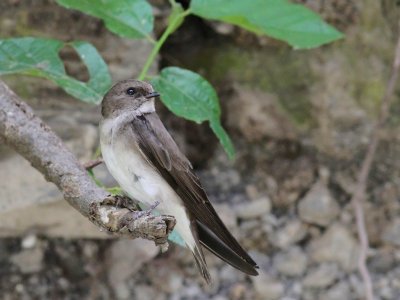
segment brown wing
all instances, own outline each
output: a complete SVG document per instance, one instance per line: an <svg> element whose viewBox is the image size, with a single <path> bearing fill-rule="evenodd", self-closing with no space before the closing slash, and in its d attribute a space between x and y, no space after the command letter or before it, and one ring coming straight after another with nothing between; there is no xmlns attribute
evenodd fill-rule
<svg viewBox="0 0 400 300"><path fill-rule="evenodd" d="M200 242L221 258L225 260L229 260L221 251L228 253L230 251L232 255L237 255L245 262L250 265L246 273L257 274L254 268L256 264L230 233L217 214L210 202L197 176L193 173L191 164L188 160L180 151L178 147L163 125L156 113L150 113L139 117L132 121L132 129L137 138L140 149L145 157L160 173L163 177L176 191L183 201L190 215L197 220ZM237 267L238 265L228 261L227 262ZM218 247L213 247L213 243L218 244ZM220 241L223 244L221 249Z"/></svg>

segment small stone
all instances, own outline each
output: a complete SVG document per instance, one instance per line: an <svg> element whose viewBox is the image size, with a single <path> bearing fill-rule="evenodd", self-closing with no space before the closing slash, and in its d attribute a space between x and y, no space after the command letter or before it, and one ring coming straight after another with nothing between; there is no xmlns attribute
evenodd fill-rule
<svg viewBox="0 0 400 300"><path fill-rule="evenodd" d="M302 295L303 288L301 283L297 281L294 281L289 288L292 295L295 296L295 300L296 299L300 298L301 293Z"/></svg>
<svg viewBox="0 0 400 300"><path fill-rule="evenodd" d="M264 300L270 300L281 299L282 296L284 292L284 287L283 283L282 283L276 279L271 277L268 275L264 273L260 273L259 276L251 277L257 297L257 299Z"/></svg>
<svg viewBox="0 0 400 300"><path fill-rule="evenodd" d="M25 290L25 288L23 284L19 283L17 285L16 283L15 290L17 293L23 293Z"/></svg>
<svg viewBox="0 0 400 300"><path fill-rule="evenodd" d="M147 276L152 279L152 286L157 286L157 290L161 293L166 294L172 294L181 289L182 289L184 278L180 271L183 269L175 270L171 270L168 266L161 268L153 268L150 262L149 270L150 269L149 273ZM214 279L215 274L212 274L213 269L210 267L210 272L213 279ZM174 266L176 264L171 262ZM197 271L196 269L193 270Z"/></svg>
<svg viewBox="0 0 400 300"><path fill-rule="evenodd" d="M310 258L314 261L319 263L324 262L337 262L343 270L347 272L350 272L356 269L359 247L355 239L346 227L340 224L333 224L320 238L312 241L310 247Z"/></svg>
<svg viewBox="0 0 400 300"><path fill-rule="evenodd" d="M265 196L256 200L252 201L248 203L243 203L235 206L234 209L236 213L237 216L242 219L251 219L264 216L265 215L270 213L271 207L271 202L269 198Z"/></svg>
<svg viewBox="0 0 400 300"><path fill-rule="evenodd" d="M388 243L395 246L400 246L400 217L398 217L388 224L383 233L383 240Z"/></svg>
<svg viewBox="0 0 400 300"><path fill-rule="evenodd" d="M375 280L374 285L378 292L381 299L388 300L399 298L394 296L394 291L390 285L390 280L387 278L381 278L376 282Z"/></svg>
<svg viewBox="0 0 400 300"><path fill-rule="evenodd" d="M316 289L303 289L302 293L301 294L301 298L297 298L296 300L298 299L305 300L320 300L320 298L319 291ZM295 300L294 298L293 300Z"/></svg>
<svg viewBox="0 0 400 300"><path fill-rule="evenodd" d="M66 278L62 277L58 279L57 282L61 289L65 290L69 288L70 286L69 282Z"/></svg>
<svg viewBox="0 0 400 300"><path fill-rule="evenodd" d="M227 298L225 296L221 295L215 295L217 296L213 297L213 300L227 300ZM180 300L181 298L177 299L175 300Z"/></svg>
<svg viewBox="0 0 400 300"><path fill-rule="evenodd" d="M270 240L273 245L281 249L285 249L294 244L302 240L305 236L307 232L307 226L298 220L292 220L285 224L285 226L277 230L278 231L271 235Z"/></svg>
<svg viewBox="0 0 400 300"><path fill-rule="evenodd" d="M16 265L18 266L21 272L26 274L38 272L42 270L43 264L42 265L43 259L43 255L44 257L43 251L44 250L39 247L35 247L35 248L23 250L19 253L15 254L11 257L11 261Z"/></svg>
<svg viewBox="0 0 400 300"><path fill-rule="evenodd" d="M391 282L391 286L395 289L400 293L400 269L398 266L393 273L396 275L392 278Z"/></svg>
<svg viewBox="0 0 400 300"><path fill-rule="evenodd" d="M394 250L394 256L396 261L400 262L400 248L399 250L395 249Z"/></svg>
<svg viewBox="0 0 400 300"><path fill-rule="evenodd" d="M207 22L210 24L211 24L212 28L218 33L222 35L230 35L234 33L235 28L236 27L231 24L220 22L212 21Z"/></svg>
<svg viewBox="0 0 400 300"><path fill-rule="evenodd" d="M129 287L126 282L120 282L114 286L113 287L116 297L119 300L123 300L128 299L131 297L131 293Z"/></svg>
<svg viewBox="0 0 400 300"><path fill-rule="evenodd" d="M221 219L228 229L237 229L237 221L236 214L232 207L227 204L215 204L214 207L218 215Z"/></svg>
<svg viewBox="0 0 400 300"><path fill-rule="evenodd" d="M330 285L337 279L340 274L339 269L337 265L332 263L324 263L313 269L309 272L303 280L303 285L308 288L324 288Z"/></svg>
<svg viewBox="0 0 400 300"><path fill-rule="evenodd" d="M145 299L158 300L162 300L166 299L166 295L158 292L154 287L142 284L136 284L134 288L135 297L132 298L135 299Z"/></svg>
<svg viewBox="0 0 400 300"><path fill-rule="evenodd" d="M37 239L36 235L32 234L30 234L28 235L22 239L21 244L22 248L26 249L30 249L34 247L37 241Z"/></svg>
<svg viewBox="0 0 400 300"><path fill-rule="evenodd" d="M330 224L338 215L340 210L339 206L335 200L331 195L327 187L321 181L315 184L299 203L298 208L299 216L303 221L322 226L326 226Z"/></svg>
<svg viewBox="0 0 400 300"><path fill-rule="evenodd" d="M245 190L247 198L253 200L257 199L260 195L259 191L256 185L252 184L249 184L245 186Z"/></svg>
<svg viewBox="0 0 400 300"><path fill-rule="evenodd" d="M360 275L351 274L348 279L348 281L350 284L351 289L354 295L354 298L357 299L365 299L365 287L364 283L360 277L358 276Z"/></svg>
<svg viewBox="0 0 400 300"><path fill-rule="evenodd" d="M225 284L231 284L238 281L238 276L237 272L233 272L232 269L232 267L228 265L225 265L221 267L221 268L218 275L220 281ZM258 261L257 262L258 264Z"/></svg>
<svg viewBox="0 0 400 300"><path fill-rule="evenodd" d="M250 250L248 253L253 260L257 262L257 264L262 270L266 270L269 268L270 264L270 257L267 255L258 251L254 250Z"/></svg>
<svg viewBox="0 0 400 300"><path fill-rule="evenodd" d="M273 195L277 194L278 190L279 189L278 184L276 180L273 176L267 176L265 182L266 180L266 189L270 195Z"/></svg>
<svg viewBox="0 0 400 300"><path fill-rule="evenodd" d="M83 246L83 247L82 251L84 256L89 259L93 257L97 256L98 248L98 247L97 243L91 241L87 241Z"/></svg>
<svg viewBox="0 0 400 300"><path fill-rule="evenodd" d="M388 248L384 248L378 249L370 259L368 265L370 270L375 272L386 273L390 271L396 263L395 258L395 256L391 247L386 247Z"/></svg>
<svg viewBox="0 0 400 300"><path fill-rule="evenodd" d="M195 284L187 286L182 290L182 299L193 299L197 297L202 294L202 289L199 285ZM136 298L139 299L152 299L150 298Z"/></svg>
<svg viewBox="0 0 400 300"><path fill-rule="evenodd" d="M248 220L243 220L240 224L241 233L242 232L248 232L250 236L255 236L258 235L254 233L262 233L262 229L261 229L259 220L255 219L250 219Z"/></svg>
<svg viewBox="0 0 400 300"><path fill-rule="evenodd" d="M236 283L230 288L229 295L229 299L235 300L242 299L243 299L246 293L247 288L245 284L241 283Z"/></svg>
<svg viewBox="0 0 400 300"><path fill-rule="evenodd" d="M218 170L218 175L216 178L217 184L220 189L220 191L229 191L232 187L233 186L239 185L241 181L241 178L239 172L233 169L228 169L221 172L221 170Z"/></svg>
<svg viewBox="0 0 400 300"><path fill-rule="evenodd" d="M283 275L288 276L299 276L304 273L307 266L307 258L306 254L302 251L300 247L292 247L287 251L276 254L273 260L274 267Z"/></svg>
<svg viewBox="0 0 400 300"><path fill-rule="evenodd" d="M172 293L175 291L176 291L180 290L183 285L183 278L179 276L175 275L168 278L168 292Z"/></svg>
<svg viewBox="0 0 400 300"><path fill-rule="evenodd" d="M351 292L349 284L345 281L343 281L336 284L330 288L329 289L326 293L321 295L321 299L330 300L338 300L351 299Z"/></svg>
<svg viewBox="0 0 400 300"><path fill-rule="evenodd" d="M141 239L130 240L122 239L113 243L110 249L109 258L111 263L108 275L110 283L114 290L118 289L119 285L138 271L142 266L144 264L153 258L158 254L159 250L154 244L153 242Z"/></svg>

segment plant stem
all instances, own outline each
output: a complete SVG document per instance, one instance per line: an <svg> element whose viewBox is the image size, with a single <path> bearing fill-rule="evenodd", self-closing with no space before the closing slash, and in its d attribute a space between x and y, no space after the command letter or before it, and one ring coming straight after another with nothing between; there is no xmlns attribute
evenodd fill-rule
<svg viewBox="0 0 400 300"><path fill-rule="evenodd" d="M169 35L173 33L177 28L178 23L182 21L189 13L190 15L190 9L186 10L181 13L174 16L170 21L166 29L160 38L156 43L147 59L145 64L138 78L139 80L143 80L146 76L149 69L153 63L162 46L165 42Z"/></svg>
<svg viewBox="0 0 400 300"><path fill-rule="evenodd" d="M396 83L398 79L400 70L400 34L397 41L391 75L387 84L386 89L381 101L380 107L380 111L377 123L375 124L372 132L371 141L368 147L367 152L358 175L357 185L356 186L351 201L354 207L356 223L360 244L360 248L358 262L358 268L364 283L365 289L365 299L370 300L374 300L373 283L367 265L369 245L368 236L365 221L363 203L365 202L366 194L365 196L367 183L374 157L381 137L381 130L388 118L392 101L395 91ZM400 30L400 22L398 27Z"/></svg>

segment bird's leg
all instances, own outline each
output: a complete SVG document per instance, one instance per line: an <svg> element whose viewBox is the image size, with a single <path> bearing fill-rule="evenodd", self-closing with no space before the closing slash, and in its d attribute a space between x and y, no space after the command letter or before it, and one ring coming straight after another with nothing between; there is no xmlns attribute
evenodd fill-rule
<svg viewBox="0 0 400 300"><path fill-rule="evenodd" d="M156 245L161 247L161 251L164 252L168 250L168 236L172 231L176 223L176 221L173 216L166 215L160 216L150 216L153 211L161 202L157 201L146 210L140 211L137 209L132 210L128 207L132 205L131 199L127 197L117 195L113 196L110 195L103 200L102 204L117 207L125 208L130 210L121 217L118 228L125 228L132 232L139 231L139 234L135 237L140 237L152 240L154 241ZM143 227L148 231L148 223L151 218L153 220L161 217L162 219L158 226L157 225L151 233L144 233L139 230Z"/></svg>
<svg viewBox="0 0 400 300"><path fill-rule="evenodd" d="M139 218L146 215L146 216L150 215L153 211L160 203L159 201L156 201L154 204L149 207L149 209L137 212L136 215L137 218Z"/></svg>

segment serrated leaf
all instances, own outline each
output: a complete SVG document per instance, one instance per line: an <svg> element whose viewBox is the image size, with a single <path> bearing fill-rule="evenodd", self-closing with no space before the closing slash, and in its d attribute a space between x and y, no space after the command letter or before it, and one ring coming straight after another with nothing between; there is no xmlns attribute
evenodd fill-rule
<svg viewBox="0 0 400 300"><path fill-rule="evenodd" d="M111 78L109 74L107 66L98 52L92 45L86 42L73 42L68 44L76 50L82 61L87 67L90 77L89 82L82 82L71 77L66 74L63 63L59 56L59 50L65 46L63 42L56 40L26 37L20 38L0 40L0 75L17 73L22 74L47 78L51 80L57 84L69 94L83 101L91 103L99 103L111 84Z"/></svg>
<svg viewBox="0 0 400 300"><path fill-rule="evenodd" d="M149 34L152 32L154 19L151 7L147 1L143 0L126 0L122 1L108 0L55 0L61 5L67 8L75 9L92 16L102 19L108 29L122 37L135 38L141 38L146 37L151 39Z"/></svg>
<svg viewBox="0 0 400 300"><path fill-rule="evenodd" d="M175 67L169 67L162 70L159 76L152 79L152 83L155 88L161 95L161 99L166 106L175 114L186 119L200 123L208 120L212 129L220 141L230 158L234 157L234 150L232 142L220 123L220 117L221 113L218 98L214 89L208 81L198 74L191 71Z"/></svg>
<svg viewBox="0 0 400 300"><path fill-rule="evenodd" d="M191 11L195 14L204 18L218 20L237 25L258 34L264 34L285 41L295 48L310 48L317 47L343 37L341 33L331 26L326 23L316 14L303 5L290 3L286 0L253 0L249 1L235 0L191 0Z"/></svg>

